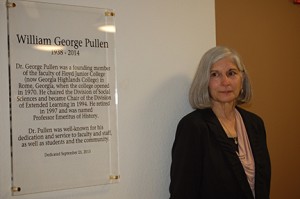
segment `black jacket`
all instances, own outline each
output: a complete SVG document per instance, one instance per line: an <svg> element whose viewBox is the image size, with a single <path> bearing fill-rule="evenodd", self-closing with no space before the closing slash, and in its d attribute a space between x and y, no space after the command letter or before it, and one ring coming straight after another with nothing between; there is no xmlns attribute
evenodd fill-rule
<svg viewBox="0 0 300 199"><path fill-rule="evenodd" d="M196 110L184 117L178 124L176 135L172 150L171 180L170 187L170 199L254 199L242 165L236 153L234 144L227 136L216 116L210 108ZM236 107L243 119L246 128L255 162L255 191L256 199L269 199L270 189L271 168L269 155L266 143L266 134L264 124L261 118L254 114L243 109Z"/></svg>

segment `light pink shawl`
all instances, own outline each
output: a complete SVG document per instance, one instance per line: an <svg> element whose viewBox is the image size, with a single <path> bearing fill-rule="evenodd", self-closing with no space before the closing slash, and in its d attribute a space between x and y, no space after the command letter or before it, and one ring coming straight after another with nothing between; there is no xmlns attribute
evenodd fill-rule
<svg viewBox="0 0 300 199"><path fill-rule="evenodd" d="M254 197L255 197L255 164L252 152L247 133L243 120L241 116L237 110L236 111L236 124L238 140L238 146L239 150L237 153L242 164L245 172L251 189Z"/></svg>

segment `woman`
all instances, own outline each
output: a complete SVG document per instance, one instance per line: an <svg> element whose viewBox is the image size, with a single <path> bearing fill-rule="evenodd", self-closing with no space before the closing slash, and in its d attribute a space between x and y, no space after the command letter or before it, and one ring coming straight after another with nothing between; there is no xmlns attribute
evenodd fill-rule
<svg viewBox="0 0 300 199"><path fill-rule="evenodd" d="M237 53L231 49L224 47L214 47L205 53L201 60L190 89L190 103L196 110L186 116L179 122L172 151L172 158L170 192L170 199L254 199L264 199L269 198L271 170L269 154L266 143L266 134L264 124L260 117L237 106L237 105L249 102L252 96L251 87L246 69Z"/></svg>

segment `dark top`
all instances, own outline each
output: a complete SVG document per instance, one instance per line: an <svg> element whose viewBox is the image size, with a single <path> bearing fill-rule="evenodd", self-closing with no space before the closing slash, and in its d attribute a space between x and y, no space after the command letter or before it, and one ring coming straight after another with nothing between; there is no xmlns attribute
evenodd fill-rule
<svg viewBox="0 0 300 199"><path fill-rule="evenodd" d="M236 153L236 146L227 136L216 116L210 108L205 109L198 109L187 115L179 122L172 150L171 181L170 186L170 199L252 199L254 198L244 170L239 158ZM238 107L237 109L241 115L246 128L254 159L255 163L255 199L268 199L270 192L271 164L266 142L266 134L263 121L259 116Z"/></svg>

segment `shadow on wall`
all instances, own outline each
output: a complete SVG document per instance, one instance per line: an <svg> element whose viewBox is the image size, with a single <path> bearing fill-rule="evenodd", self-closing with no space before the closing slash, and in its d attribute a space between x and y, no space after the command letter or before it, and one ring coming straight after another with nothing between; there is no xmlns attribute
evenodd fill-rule
<svg viewBox="0 0 300 199"><path fill-rule="evenodd" d="M165 134L166 133L176 126L179 120L184 115L191 110L188 100L188 94L191 82L189 78L185 76L175 76L168 79L160 85L156 85L154 92L149 93L148 100L145 104L146 104L144 112L141 112L141 115L147 116L147 122L145 126L153 129L154 128L160 131L160 129L166 129ZM171 135L175 132L171 132L170 131Z"/></svg>
<svg viewBox="0 0 300 199"><path fill-rule="evenodd" d="M182 117L192 110L188 101L188 92L191 82L190 77L179 75L170 78L160 84L155 84L153 91L148 94L144 108L139 112L139 116L137 123L141 126L137 128L143 130L137 133L139 133L138 139L136 143L137 150L136 154L139 159L137 162L142 170L137 177L145 180L138 186L154 186L152 190L154 192L163 194L159 198L168 198L169 194L168 189L170 181L169 172L170 174L171 156L171 150L175 135L176 128L179 121Z"/></svg>

